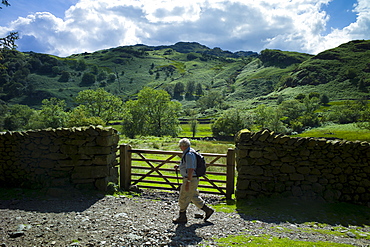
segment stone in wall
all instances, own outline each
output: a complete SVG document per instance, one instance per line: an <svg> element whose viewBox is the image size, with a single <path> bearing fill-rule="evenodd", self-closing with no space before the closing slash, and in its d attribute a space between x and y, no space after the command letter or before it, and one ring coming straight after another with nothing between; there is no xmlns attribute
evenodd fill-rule
<svg viewBox="0 0 370 247"><path fill-rule="evenodd" d="M335 201L344 201L353 203L369 205L370 191L370 142L353 142L342 140L332 140L312 138L296 138L274 133L268 130L257 132L252 132L247 129L239 132L236 138L236 161L238 172L236 195L237 199L247 199L262 196L270 196L278 194L286 196L292 196L310 199L325 200L330 202Z"/></svg>
<svg viewBox="0 0 370 247"><path fill-rule="evenodd" d="M112 128L105 128L101 126L89 126L91 127L65 128L38 130L34 130L23 132L7 132L0 135L0 154L2 158L0 161L0 186L24 187L25 186L33 188L55 188L51 191L60 191L61 188L84 188L105 190L109 182L118 183L118 172L116 154L119 137L116 130Z"/></svg>

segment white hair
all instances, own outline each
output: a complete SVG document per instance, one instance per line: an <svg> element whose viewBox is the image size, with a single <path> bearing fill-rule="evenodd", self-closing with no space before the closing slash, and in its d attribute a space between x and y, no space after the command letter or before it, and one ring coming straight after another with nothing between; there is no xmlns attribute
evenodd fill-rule
<svg viewBox="0 0 370 247"><path fill-rule="evenodd" d="M185 138L181 139L179 142L179 146L190 147L191 144L189 139Z"/></svg>

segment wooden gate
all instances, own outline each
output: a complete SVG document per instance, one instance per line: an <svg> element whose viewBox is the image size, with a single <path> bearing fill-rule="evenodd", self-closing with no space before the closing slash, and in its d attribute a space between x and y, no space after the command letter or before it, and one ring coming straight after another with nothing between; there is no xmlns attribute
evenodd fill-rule
<svg viewBox="0 0 370 247"><path fill-rule="evenodd" d="M166 190L176 190L182 182L181 175L176 173L174 166L179 164L182 156L182 151L166 151L156 150L132 149L130 145L120 145L120 185L123 189L128 190L132 184L142 188L148 188ZM206 160L207 170L207 175L200 178L198 189L201 193L219 194L224 195L227 199L231 199L235 186L235 153L234 149L228 149L227 154L202 153ZM224 163L220 163L223 159Z"/></svg>

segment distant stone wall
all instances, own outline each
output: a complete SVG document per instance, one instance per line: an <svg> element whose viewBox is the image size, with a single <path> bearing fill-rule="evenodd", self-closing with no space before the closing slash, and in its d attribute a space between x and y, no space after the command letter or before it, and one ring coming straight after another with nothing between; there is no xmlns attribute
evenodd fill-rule
<svg viewBox="0 0 370 247"><path fill-rule="evenodd" d="M309 138L295 138L276 134L267 130L254 133L243 129L236 138L236 159L238 174L236 193L237 199L244 199L275 195L299 197L309 199L318 199L330 202L341 201L359 204L364 204L370 206L370 142L353 142L341 140L333 140Z"/></svg>
<svg viewBox="0 0 370 247"><path fill-rule="evenodd" d="M74 128L64 128L41 130L22 132L8 132L0 134L0 187L7 187L50 188L56 191L60 188L95 189L103 191L107 189L107 183L112 182L117 183L118 179L118 171L117 167L116 154L119 137L116 130L112 128L97 127L91 126L90 127Z"/></svg>

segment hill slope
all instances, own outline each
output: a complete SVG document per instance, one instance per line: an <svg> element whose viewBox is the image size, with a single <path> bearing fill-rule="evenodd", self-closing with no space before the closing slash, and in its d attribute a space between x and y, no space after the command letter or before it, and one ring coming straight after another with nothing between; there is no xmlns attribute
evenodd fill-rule
<svg viewBox="0 0 370 247"><path fill-rule="evenodd" d="M233 53L216 48L211 49L203 45L196 43L179 42L171 46L160 46L156 47L143 45L125 46L102 50L91 53L75 54L65 58L35 53L23 53L15 51L5 51L4 59L0 61L7 69L0 70L0 98L9 104L19 103L39 108L43 99L53 97L65 99L69 106L73 106L73 98L82 90L103 87L106 91L120 96L125 100L130 99L145 86L167 90L172 96L176 84L180 82L184 85L195 83L201 84L205 92L214 91L221 92L230 105L248 105L275 100L278 94L288 97L293 97L297 94L314 91L328 94L330 98L335 100L367 97L370 84L370 41L351 41L336 48L325 51L315 56L301 53L275 50L265 50L260 53L242 51Z"/></svg>

